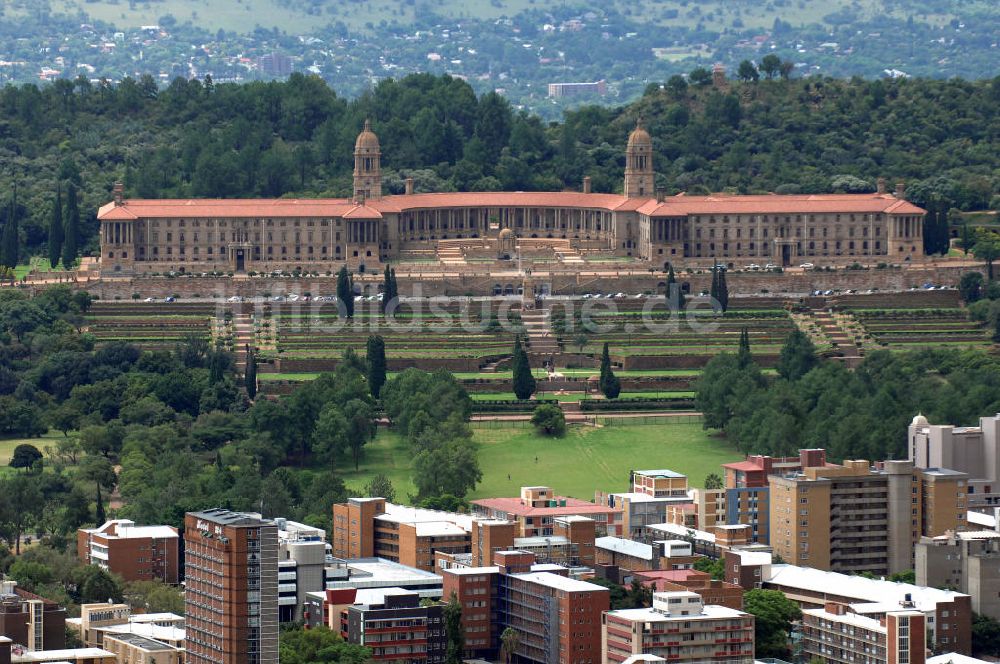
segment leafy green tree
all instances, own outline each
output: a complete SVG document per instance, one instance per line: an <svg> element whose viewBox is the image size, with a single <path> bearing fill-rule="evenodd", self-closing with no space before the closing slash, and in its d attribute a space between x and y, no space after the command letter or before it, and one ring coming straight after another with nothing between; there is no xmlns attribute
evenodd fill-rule
<svg viewBox="0 0 1000 664"><path fill-rule="evenodd" d="M376 427L374 417L374 412L368 403L359 399L353 399L344 405L344 415L347 424L346 435L346 442L351 451L356 471L358 470L363 448L367 442L373 438L376 432Z"/></svg>
<svg viewBox="0 0 1000 664"><path fill-rule="evenodd" d="M695 562L693 566L696 570L709 573L714 580L724 580L725 576L724 562L721 558L715 559L704 557L700 557Z"/></svg>
<svg viewBox="0 0 1000 664"><path fill-rule="evenodd" d="M722 489L724 485L722 478L716 473L712 472L707 476L704 482L704 488L710 490Z"/></svg>
<svg viewBox="0 0 1000 664"><path fill-rule="evenodd" d="M58 264L61 257L62 246L64 240L63 211L61 189L60 185L57 190L53 205L52 214L48 231L48 255L51 267L54 269Z"/></svg>
<svg viewBox="0 0 1000 664"><path fill-rule="evenodd" d="M107 521L103 498L101 492L100 484L98 484L96 489L95 512L95 522L98 526L103 524Z"/></svg>
<svg viewBox="0 0 1000 664"><path fill-rule="evenodd" d="M367 377L372 396L377 399L386 380L387 367L384 341L382 337L378 335L368 336L366 354L368 373Z"/></svg>
<svg viewBox="0 0 1000 664"><path fill-rule="evenodd" d="M744 60L738 65L737 76L742 82L757 82L759 79L759 71L750 60Z"/></svg>
<svg viewBox="0 0 1000 664"><path fill-rule="evenodd" d="M753 363L742 367L736 355L729 353L722 353L714 357L706 364L699 379L695 384L695 406L703 415L705 428L725 428L729 423L738 405L764 385L764 380L758 368Z"/></svg>
<svg viewBox="0 0 1000 664"><path fill-rule="evenodd" d="M44 503L37 478L24 474L18 474L5 480L0 480L0 496L5 497L0 503L0 531L13 547L16 555L20 555L21 551L20 546L23 533L42 516L42 511Z"/></svg>
<svg viewBox="0 0 1000 664"><path fill-rule="evenodd" d="M513 378L512 384L514 393L517 398L522 400L529 399L536 389L536 381L532 372L527 354L524 350L519 335L515 339L512 362Z"/></svg>
<svg viewBox="0 0 1000 664"><path fill-rule="evenodd" d="M566 428L565 416L561 408L552 404L543 404L536 407L531 418L531 423L538 431L544 435L554 437L561 437L565 434Z"/></svg>
<svg viewBox="0 0 1000 664"><path fill-rule="evenodd" d="M776 368L780 376L791 381L799 380L818 363L815 346L806 334L796 327L787 337L781 351L779 362Z"/></svg>
<svg viewBox="0 0 1000 664"><path fill-rule="evenodd" d="M972 248L972 252L976 259L985 262L987 269L987 277L989 281L993 281L994 277L993 262L1000 257L1000 235L989 230L981 228L977 228L975 238L975 243Z"/></svg>
<svg viewBox="0 0 1000 664"><path fill-rule="evenodd" d="M345 264L338 272L337 279L337 296L339 303L339 311L342 317L352 318L354 311L354 293L352 280Z"/></svg>
<svg viewBox="0 0 1000 664"><path fill-rule="evenodd" d="M166 584L160 581L152 580L148 581L135 581L127 583L124 589L124 600L134 607L140 607L149 613L173 613L177 615L184 615L185 609L185 602L183 590Z"/></svg>
<svg viewBox="0 0 1000 664"><path fill-rule="evenodd" d="M958 290L963 301L967 304L972 304L979 300L982 295L983 287L983 276L978 272L966 272L960 279Z"/></svg>
<svg viewBox="0 0 1000 664"><path fill-rule="evenodd" d="M797 604L783 595L780 591L773 590L751 589L744 594L744 611L755 615L755 654L757 658L771 657L778 658L786 658L790 656L789 637L793 622L800 619L802 614Z"/></svg>
<svg viewBox="0 0 1000 664"><path fill-rule="evenodd" d="M391 503L395 502L396 496L394 487L389 477L382 473L376 473L365 486L364 493L369 497L380 497Z"/></svg>
<svg viewBox="0 0 1000 664"><path fill-rule="evenodd" d="M80 236L80 219L78 195L75 185L71 182L67 187L67 194L64 221L64 237L62 245L62 260L64 269L71 270L78 254L78 243Z"/></svg>
<svg viewBox="0 0 1000 664"><path fill-rule="evenodd" d="M50 584L56 579L53 570L47 565L40 562L22 559L18 559L10 566L8 574L13 580L17 582L18 586L29 592L33 592L40 586Z"/></svg>
<svg viewBox="0 0 1000 664"><path fill-rule="evenodd" d="M8 465L14 468L32 468L35 463L42 460L42 453L34 446L30 444L18 444L13 452Z"/></svg>
<svg viewBox="0 0 1000 664"><path fill-rule="evenodd" d="M600 367L599 388L607 399L615 399L619 396L621 389L621 385L620 381L614 373L612 367L609 352L609 345L606 341L603 347Z"/></svg>
<svg viewBox="0 0 1000 664"><path fill-rule="evenodd" d="M710 71L703 67L698 67L691 71L688 76L689 81L693 85L702 87L710 85L712 81L712 75Z"/></svg>
<svg viewBox="0 0 1000 664"><path fill-rule="evenodd" d="M425 448L414 457L413 466L413 479L420 499L447 494L462 498L479 483L482 477L475 444L471 440L461 439L442 440L433 446Z"/></svg>
<svg viewBox="0 0 1000 664"><path fill-rule="evenodd" d="M760 70L765 74L767 79L770 80L780 73L781 65L781 60L776 54L766 54L761 61Z"/></svg>
<svg viewBox="0 0 1000 664"><path fill-rule="evenodd" d="M980 657L986 656L993 657L1000 656L1000 621L984 614L974 613L972 623L972 647L973 655Z"/></svg>
<svg viewBox="0 0 1000 664"><path fill-rule="evenodd" d="M368 664L371 660L371 650L367 647L345 642L340 635L323 626L309 629L294 628L282 629L279 635L279 659L282 664Z"/></svg>
<svg viewBox="0 0 1000 664"><path fill-rule="evenodd" d="M462 664L464 656L465 646L464 630L461 623L462 613L462 608L454 592L443 610L446 636L446 643L445 664Z"/></svg>
<svg viewBox="0 0 1000 664"><path fill-rule="evenodd" d="M959 247L963 250L963 254L967 257L974 244L974 238L970 227L967 221L963 221L961 225L961 233L959 243Z"/></svg>

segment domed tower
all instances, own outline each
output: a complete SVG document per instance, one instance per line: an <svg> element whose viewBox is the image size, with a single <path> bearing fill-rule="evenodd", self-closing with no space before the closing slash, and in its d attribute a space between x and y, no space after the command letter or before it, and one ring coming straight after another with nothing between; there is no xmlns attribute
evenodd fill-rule
<svg viewBox="0 0 1000 664"><path fill-rule="evenodd" d="M370 121L366 119L362 132L358 135L355 146L354 189L354 200L381 199L382 194L381 187L380 148L378 137L371 129Z"/></svg>
<svg viewBox="0 0 1000 664"><path fill-rule="evenodd" d="M642 118L637 121L636 127L630 135L627 143L624 188L624 195L629 198L651 197L655 194L654 175L652 160L652 141L650 135L643 127Z"/></svg>

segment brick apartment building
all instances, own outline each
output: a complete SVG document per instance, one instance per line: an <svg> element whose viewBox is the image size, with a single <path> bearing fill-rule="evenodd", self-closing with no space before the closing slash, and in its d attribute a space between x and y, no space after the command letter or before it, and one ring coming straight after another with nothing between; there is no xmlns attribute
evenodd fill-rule
<svg viewBox="0 0 1000 664"><path fill-rule="evenodd" d="M751 526L752 532L751 541L766 544L770 541L769 485L768 476L772 474L783 475L800 472L805 468L826 466L826 454L824 449L802 449L797 457L774 457L762 455L749 455L744 461L724 464L725 506L726 513L725 524L746 524Z"/></svg>
<svg viewBox="0 0 1000 664"><path fill-rule="evenodd" d="M624 572L638 572L654 570L675 570L691 568L700 556L694 554L692 544L681 540L663 540L648 544L616 537L603 537L595 539L596 553L596 561L600 565L617 567Z"/></svg>
<svg viewBox="0 0 1000 664"><path fill-rule="evenodd" d="M29 651L56 650L64 648L66 641L66 609L57 603L21 589L12 581L0 581L0 636L5 637Z"/></svg>
<svg viewBox="0 0 1000 664"><path fill-rule="evenodd" d="M611 611L604 614L601 632L603 659L604 664L620 664L635 655L649 655L661 657L670 662L689 662L693 664L752 664L754 660L754 615L727 607L704 604L702 597L694 591L654 592L652 608L630 609Z"/></svg>
<svg viewBox="0 0 1000 664"><path fill-rule="evenodd" d="M554 494L550 487L542 486L522 487L520 497L485 498L472 501L473 512L477 517L494 520L517 522L517 531L521 537L550 536L554 534L556 517L581 516L592 519L596 522L595 533L599 536L610 534L621 535L621 529L615 525L621 509Z"/></svg>
<svg viewBox="0 0 1000 664"><path fill-rule="evenodd" d="M651 539L648 526L669 521L668 511L672 509L694 509L695 496L688 483L688 478L684 475L668 469L630 471L629 492L595 492L595 502L614 511L609 516L610 520L605 534L647 542Z"/></svg>
<svg viewBox="0 0 1000 664"><path fill-rule="evenodd" d="M757 552L728 552L725 559L726 581L740 584L744 589L761 588L780 591L804 610L822 608L829 602L847 605L852 613L879 621L891 612L914 609L926 616L927 645L936 652L954 652L967 655L971 650L972 601L969 595L954 591L845 574L786 564L772 564L770 556Z"/></svg>
<svg viewBox="0 0 1000 664"><path fill-rule="evenodd" d="M471 554L471 566L485 566L490 564L494 552L514 548L533 552L538 560L574 567L592 567L594 563L594 537L602 522L574 513L586 509L565 506L527 508L540 513L519 516L503 511L501 519L485 508L477 506L480 516L416 508L389 503L382 498L351 498L347 502L333 505L333 531L332 552L335 557L345 559L379 557L427 571L435 571L435 556L453 558ZM576 501L605 515L608 511L585 501ZM503 501L519 499L495 499Z"/></svg>
<svg viewBox="0 0 1000 664"><path fill-rule="evenodd" d="M829 602L821 608L803 610L801 634L803 656L811 658L818 658L829 664L924 664L926 656L926 616L913 608L888 611L878 619L855 613L847 605Z"/></svg>
<svg viewBox="0 0 1000 664"><path fill-rule="evenodd" d="M445 599L455 596L462 606L462 618L467 654L479 657L496 656L500 646L500 635L508 626L518 632L519 642L515 655L517 661L569 664L593 664L600 659L600 626L602 612L609 610L610 592L601 586L569 578L566 569L552 564L536 565L532 553L516 551L502 551L494 554L495 566L475 568L467 567L442 570Z"/></svg>
<svg viewBox="0 0 1000 664"><path fill-rule="evenodd" d="M634 578L647 587L651 588L656 592L690 591L700 595L704 604L722 606L738 610L743 610L743 596L744 590L740 585L712 578L709 573L693 569L680 569L678 570L659 570L635 573Z"/></svg>
<svg viewBox="0 0 1000 664"><path fill-rule="evenodd" d="M446 642L442 604L420 605L420 596L414 592L395 589L382 591L379 598L348 606L344 612L344 631L342 635L348 642L366 646L372 650L372 660L376 662L424 662L428 664L442 664L445 660Z"/></svg>
<svg viewBox="0 0 1000 664"><path fill-rule="evenodd" d="M333 506L333 526L332 553L337 558L348 559L378 557L427 571L433 571L435 552L470 553L472 516L403 506L387 502L384 498L356 498Z"/></svg>
<svg viewBox="0 0 1000 664"><path fill-rule="evenodd" d="M222 509L187 513L185 520L185 604L187 639L186 663L193 664L278 664L278 545L277 528L273 521L262 520L258 514L240 513Z"/></svg>
<svg viewBox="0 0 1000 664"><path fill-rule="evenodd" d="M911 461L886 461L873 468L866 460L846 461L840 466L806 467L799 473L769 476L771 546L788 563L821 569L854 573L862 571L884 574L913 569L913 546L922 535L934 536L965 527L967 475L944 469L915 469Z"/></svg>
<svg viewBox="0 0 1000 664"><path fill-rule="evenodd" d="M171 584L179 584L179 535L176 528L164 525L136 526L134 522L124 519L111 520L96 528L80 528L77 534L77 554L85 564L94 564L119 575L126 581L147 581L156 580Z"/></svg>

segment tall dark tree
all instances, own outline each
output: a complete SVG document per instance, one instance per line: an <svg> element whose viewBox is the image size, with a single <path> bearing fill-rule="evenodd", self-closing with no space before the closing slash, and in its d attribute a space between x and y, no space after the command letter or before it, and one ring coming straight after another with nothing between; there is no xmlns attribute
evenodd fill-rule
<svg viewBox="0 0 1000 664"><path fill-rule="evenodd" d="M17 266L19 245L17 196L15 187L11 195L8 205L6 217L0 236L0 265L13 269Z"/></svg>
<svg viewBox="0 0 1000 664"><path fill-rule="evenodd" d="M611 364L609 352L609 344L605 342L603 348L600 368L599 387L604 396L609 399L615 399L619 396L621 389L620 381L614 373Z"/></svg>
<svg viewBox="0 0 1000 664"><path fill-rule="evenodd" d="M740 368L745 368L753 362L750 346L747 326L741 329L738 352L737 356L738 360L738 364Z"/></svg>
<svg viewBox="0 0 1000 664"><path fill-rule="evenodd" d="M248 346L246 350L246 366L244 374L244 385L248 396L252 401L255 397L257 392L257 363L255 355Z"/></svg>
<svg viewBox="0 0 1000 664"><path fill-rule="evenodd" d="M76 186L71 182L67 188L67 195L64 219L64 238L62 248L62 260L64 269L71 269L78 254L78 244L80 232L80 215Z"/></svg>
<svg viewBox="0 0 1000 664"><path fill-rule="evenodd" d="M672 264L668 268L668 272L666 284L666 299L668 310L676 309L678 311L683 310L685 303L685 296L677 282Z"/></svg>
<svg viewBox="0 0 1000 664"><path fill-rule="evenodd" d="M100 486L98 483L96 492L95 515L95 523L99 526L103 524L107 521L104 503L101 492Z"/></svg>
<svg viewBox="0 0 1000 664"><path fill-rule="evenodd" d="M337 277L337 297L340 303L338 309L341 316L349 318L353 317L354 309L354 296L352 279L345 264L339 271Z"/></svg>
<svg viewBox="0 0 1000 664"><path fill-rule="evenodd" d="M461 623L462 613L462 608L456 596L453 592L443 611L446 641L445 664L461 664L464 658L465 648L464 630Z"/></svg>
<svg viewBox="0 0 1000 664"><path fill-rule="evenodd" d="M63 211L61 191L61 184L57 189L56 195L53 203L53 207L48 232L48 255L50 264L53 269L58 265L61 257L62 247L64 240Z"/></svg>
<svg viewBox="0 0 1000 664"><path fill-rule="evenodd" d="M398 285L397 283L395 269L391 267L389 276L392 292L392 298L398 298L399 294Z"/></svg>
<svg viewBox="0 0 1000 664"><path fill-rule="evenodd" d="M715 306L715 302L718 302L719 296L719 267L717 263L713 262L711 284L709 294L713 302L713 307Z"/></svg>
<svg viewBox="0 0 1000 664"><path fill-rule="evenodd" d="M512 360L513 378L513 391L518 399L529 399L536 390L536 382L532 372L527 354L524 350L521 343L520 336L516 336Z"/></svg>
<svg viewBox="0 0 1000 664"><path fill-rule="evenodd" d="M390 271L390 267L386 264L383 277L383 284L382 299L379 304L380 311L384 313L387 306L393 297L392 288L392 276Z"/></svg>
<svg viewBox="0 0 1000 664"><path fill-rule="evenodd" d="M726 270L725 266L720 266L718 271L717 298L723 314L728 310L729 296L728 286L726 280Z"/></svg>
<svg viewBox="0 0 1000 664"><path fill-rule="evenodd" d="M378 398L382 388L386 381L387 365L386 360L384 339L378 335L373 335L368 337L366 354L367 358L368 374L367 376L370 390L373 397Z"/></svg>

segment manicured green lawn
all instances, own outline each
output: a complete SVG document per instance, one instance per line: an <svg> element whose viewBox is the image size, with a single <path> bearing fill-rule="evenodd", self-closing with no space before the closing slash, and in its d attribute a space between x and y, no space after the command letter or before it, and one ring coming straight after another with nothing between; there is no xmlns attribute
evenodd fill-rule
<svg viewBox="0 0 1000 664"><path fill-rule="evenodd" d="M682 398L693 397L695 393L691 391L639 391L637 392L622 392L619 398ZM557 392L536 392L535 399L554 399L561 402L573 402L597 398L592 394L586 394L582 392L570 392L561 394ZM469 395L475 401L512 401L516 399L515 394L508 392L501 393L474 393Z"/></svg>
<svg viewBox="0 0 1000 664"><path fill-rule="evenodd" d="M688 474L693 486L701 486L707 473L720 472L719 464L741 459L741 455L726 441L703 430L700 423L665 424L588 427L571 427L563 439L549 439L538 436L532 428L505 428L474 427L475 439L481 445L479 459L484 479L469 498L518 495L520 487L539 484L552 486L557 493L591 500L595 490L627 491L628 473L634 469L667 468ZM410 476L411 452L398 436L383 431L365 449L365 457L358 472L345 466L341 470L349 487L358 489L375 473L384 472L392 481L400 501L415 491Z"/></svg>

